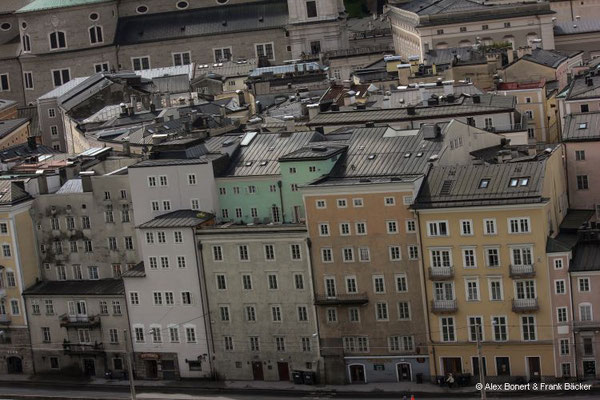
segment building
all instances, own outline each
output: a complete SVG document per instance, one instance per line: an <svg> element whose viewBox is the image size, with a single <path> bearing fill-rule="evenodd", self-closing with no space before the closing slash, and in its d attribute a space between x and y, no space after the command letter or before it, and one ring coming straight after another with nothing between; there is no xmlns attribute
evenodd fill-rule
<svg viewBox="0 0 600 400"><path fill-rule="evenodd" d="M598 193L598 180L595 167L597 153L594 149L600 144L600 137L597 126L600 122L600 111L569 114L565 120L565 126L561 137L565 150L566 171L568 183L569 201L573 209L595 210L596 218L600 217L599 209L600 201L600 193Z"/></svg>
<svg viewBox="0 0 600 400"><path fill-rule="evenodd" d="M554 25L554 29L555 45L557 50L566 51L583 51L583 57L587 60L597 57L600 53L600 48L598 45L598 40L600 36L600 26L597 19L592 16L597 12L595 8L593 12L577 15L583 18L576 18L569 20L557 21ZM590 4L594 4L594 2L584 3L584 5Z"/></svg>
<svg viewBox="0 0 600 400"><path fill-rule="evenodd" d="M311 258L305 225L287 224L237 225L228 223L224 225L207 226L196 232L208 302L214 348L214 363L218 379L235 380L270 380L291 381L292 371L310 372L314 375L322 372L319 351L318 329L313 301L313 279L311 273Z"/></svg>
<svg viewBox="0 0 600 400"><path fill-rule="evenodd" d="M418 216L421 241L431 347L431 374L437 376L469 374L478 375L479 368L475 343L478 339L482 342L483 370L491 381L551 379L562 376L554 361L555 331L545 328L554 322L551 298L550 268L547 264L546 249L547 240L556 236L568 206L561 147L557 146L527 160L493 164L433 167L423 183L413 206Z"/></svg>
<svg viewBox="0 0 600 400"><path fill-rule="evenodd" d="M600 18L600 14L598 11L598 7L599 3L595 1L588 1L583 3L572 0L552 0L550 4L551 9L556 12L556 17L558 22L572 23L573 21L577 21L583 18L589 19Z"/></svg>
<svg viewBox="0 0 600 400"><path fill-rule="evenodd" d="M0 199L0 240L2 244L2 267L0 267L0 352L2 359L0 363L0 374L33 374L34 368L30 340L30 323L28 319L22 292L39 278L39 270L37 264L37 255L34 232L34 226L30 213L33 201L32 197L26 192L22 183L9 180L0 180L0 190L3 194Z"/></svg>
<svg viewBox="0 0 600 400"><path fill-rule="evenodd" d="M30 120L27 118L14 118L16 119L2 120L0 122L0 150L6 148L22 143L27 141L30 134Z"/></svg>
<svg viewBox="0 0 600 400"><path fill-rule="evenodd" d="M554 41L552 17L554 13L550 8L549 3L523 3L495 4L474 2L463 0L458 2L450 0L435 0L424 2L417 0L404 3L395 3L391 5L389 14L396 53L406 59L413 56L423 59L428 50L461 47L469 47L476 44L478 37L485 44L510 43L513 49L529 46L539 41L543 49L554 49Z"/></svg>
<svg viewBox="0 0 600 400"><path fill-rule="evenodd" d="M597 91L600 86L600 75L598 75L596 70L591 70L584 74L574 78L567 87L562 90L557 96L562 125L562 130L566 129L565 125L569 114L595 112L600 111L600 95Z"/></svg>
<svg viewBox="0 0 600 400"><path fill-rule="evenodd" d="M0 120L4 120L17 118L17 102L12 100L0 100Z"/></svg>

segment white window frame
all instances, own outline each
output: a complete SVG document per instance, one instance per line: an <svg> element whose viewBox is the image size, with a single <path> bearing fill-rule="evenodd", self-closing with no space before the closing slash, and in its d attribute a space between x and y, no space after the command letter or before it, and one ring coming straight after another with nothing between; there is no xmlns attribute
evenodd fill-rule
<svg viewBox="0 0 600 400"><path fill-rule="evenodd" d="M146 69L151 69L151 59L149 55L142 55L144 56L140 56L130 57L131 64L132 70L136 71L134 64L134 60L140 60L140 65L142 68L139 70L144 70L147 68L143 68L143 65L142 59L147 58L148 60L148 68Z"/></svg>

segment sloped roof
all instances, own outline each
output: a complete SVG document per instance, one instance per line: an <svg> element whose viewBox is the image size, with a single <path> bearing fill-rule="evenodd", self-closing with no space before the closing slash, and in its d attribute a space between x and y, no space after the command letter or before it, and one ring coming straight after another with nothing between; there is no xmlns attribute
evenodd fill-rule
<svg viewBox="0 0 600 400"><path fill-rule="evenodd" d="M562 133L562 141L577 141L596 140L600 140L600 112L590 112L588 113L580 113L567 115L564 129Z"/></svg>
<svg viewBox="0 0 600 400"><path fill-rule="evenodd" d="M600 78L599 74L594 76L590 76L590 79L592 79L592 85L587 85L585 76L578 76L572 81L571 86L567 89L566 98L567 101L570 100L587 99L600 97Z"/></svg>
<svg viewBox="0 0 600 400"><path fill-rule="evenodd" d="M121 275L123 278L138 277L144 277L146 276L145 272L144 261L140 261L136 266L126 271Z"/></svg>
<svg viewBox="0 0 600 400"><path fill-rule="evenodd" d="M600 31L600 20L596 19L583 19L585 20L573 21L558 21L558 20L554 22L554 35L557 36L569 35L596 32Z"/></svg>
<svg viewBox="0 0 600 400"><path fill-rule="evenodd" d="M1 120L0 123L0 139L10 134L23 125L29 122L29 118L15 118L17 119Z"/></svg>
<svg viewBox="0 0 600 400"><path fill-rule="evenodd" d="M288 22L287 2L280 0L272 0L263 2L239 4L206 8L184 10L173 12L143 15L120 18L114 43L121 45L127 45L173 39L181 39L192 37L279 28L283 28Z"/></svg>
<svg viewBox="0 0 600 400"><path fill-rule="evenodd" d="M486 165L436 166L431 169L414 203L414 208L420 209L429 208L462 207L472 206L537 203L542 202L543 181L545 170L545 160L540 161L520 162ZM519 178L518 185L510 186L511 179ZM527 178L527 184L522 185L521 178ZM481 181L487 180L487 186L483 187Z"/></svg>
<svg viewBox="0 0 600 400"><path fill-rule="evenodd" d="M166 228L189 227L194 227L209 221L214 218L213 214L202 211L194 210L179 210L158 216L140 225L139 228Z"/></svg>
<svg viewBox="0 0 600 400"><path fill-rule="evenodd" d="M56 281L42 281L27 289L23 293L23 295L55 295L59 296L80 295L90 295L94 296L109 295L124 295L124 285L122 279L101 279L97 280L78 280Z"/></svg>
<svg viewBox="0 0 600 400"><path fill-rule="evenodd" d="M44 94L37 99L39 100L50 99L54 98L58 98L66 93L86 80L89 77L78 77L72 79L64 84Z"/></svg>
<svg viewBox="0 0 600 400"><path fill-rule="evenodd" d="M55 193L57 194L64 194L83 193L83 187L81 178L75 178L69 180L62 185L60 189Z"/></svg>
<svg viewBox="0 0 600 400"><path fill-rule="evenodd" d="M16 157L27 157L36 155L49 154L59 153L59 152L47 146L38 144L33 148L27 143L22 143L0 150L0 161L5 160Z"/></svg>
<svg viewBox="0 0 600 400"><path fill-rule="evenodd" d="M0 99L0 110L3 110L8 108L16 104L16 101L8 99Z"/></svg>
<svg viewBox="0 0 600 400"><path fill-rule="evenodd" d="M22 13L40 11L58 8L62 8L85 5L114 1L115 0L33 0L32 2L17 10L16 13Z"/></svg>
<svg viewBox="0 0 600 400"><path fill-rule="evenodd" d="M13 205L25 200L32 198L20 185L15 182L8 180L0 180L0 205Z"/></svg>
<svg viewBox="0 0 600 400"><path fill-rule="evenodd" d="M574 249L573 254L574 252L569 268L569 272L596 271L600 271L600 244L597 242L579 242Z"/></svg>
<svg viewBox="0 0 600 400"><path fill-rule="evenodd" d="M0 14L4 14L11 13L25 6L30 2L33 0L3 0L1 1L0 2Z"/></svg>
<svg viewBox="0 0 600 400"><path fill-rule="evenodd" d="M570 57L574 55L559 51L555 50L548 50L537 48L532 50L531 54L526 54L521 58L535 63L553 68L556 68Z"/></svg>

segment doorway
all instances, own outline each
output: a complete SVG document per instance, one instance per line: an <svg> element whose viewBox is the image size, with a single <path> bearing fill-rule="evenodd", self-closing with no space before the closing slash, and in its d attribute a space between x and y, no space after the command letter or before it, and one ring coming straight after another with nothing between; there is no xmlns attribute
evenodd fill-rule
<svg viewBox="0 0 600 400"><path fill-rule="evenodd" d="M85 358L83 360L83 372L85 376L89 377L94 376L96 375L95 366L95 359Z"/></svg>
<svg viewBox="0 0 600 400"><path fill-rule="evenodd" d="M408 381L412 381L412 374L411 367L409 363L398 363L397 366L397 377L399 382Z"/></svg>
<svg viewBox="0 0 600 400"><path fill-rule="evenodd" d="M510 361L508 357L496 357L496 374L499 376L510 376L511 374L510 365Z"/></svg>
<svg viewBox="0 0 600 400"><path fill-rule="evenodd" d="M10 374L19 374L23 372L22 360L19 357L13 356L7 358L7 372Z"/></svg>
<svg viewBox="0 0 600 400"><path fill-rule="evenodd" d="M528 376L530 381L540 381L541 379L541 366L540 357L527 357L528 372Z"/></svg>
<svg viewBox="0 0 600 400"><path fill-rule="evenodd" d="M596 368L595 364L596 364L594 360L584 360L583 363L583 369L584 377L587 378L595 378L596 376Z"/></svg>
<svg viewBox="0 0 600 400"><path fill-rule="evenodd" d="M252 366L253 378L255 380L260 381L264 380L263 363L259 361L255 361L257 362L252 362Z"/></svg>
<svg viewBox="0 0 600 400"><path fill-rule="evenodd" d="M278 362L277 364L279 379L281 381L290 381L289 367L287 362Z"/></svg>
<svg viewBox="0 0 600 400"><path fill-rule="evenodd" d="M479 377L479 361L478 357L472 357L472 367L473 367L472 371L472 375L475 376ZM482 356L483 364L483 370L484 376L488 376L487 369L487 365L486 358Z"/></svg>
<svg viewBox="0 0 600 400"><path fill-rule="evenodd" d="M158 379L158 365L157 360L145 360L145 364L146 378L151 379Z"/></svg>
<svg viewBox="0 0 600 400"><path fill-rule="evenodd" d="M350 379L350 383L366 383L365 369L363 365L359 364L349 365Z"/></svg>
<svg viewBox="0 0 600 400"><path fill-rule="evenodd" d="M449 373L451 373L456 376L457 375L462 374L462 363L461 358L455 357L443 357L442 360L443 369L445 376Z"/></svg>

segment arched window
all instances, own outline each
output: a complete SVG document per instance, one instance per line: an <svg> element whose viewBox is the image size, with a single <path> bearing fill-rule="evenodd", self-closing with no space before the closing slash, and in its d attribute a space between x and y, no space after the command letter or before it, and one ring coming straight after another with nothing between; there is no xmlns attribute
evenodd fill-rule
<svg viewBox="0 0 600 400"><path fill-rule="evenodd" d="M437 49L446 49L448 48L448 44L445 42L440 42L435 45L436 50Z"/></svg>
<svg viewBox="0 0 600 400"><path fill-rule="evenodd" d="M102 27L100 26L93 26L89 28L90 42L92 44L96 44L101 43L103 42L103 38Z"/></svg>
<svg viewBox="0 0 600 400"><path fill-rule="evenodd" d="M65 32L61 31L55 31L50 34L50 49L58 49L65 48L67 47L66 36Z"/></svg>
<svg viewBox="0 0 600 400"><path fill-rule="evenodd" d="M30 38L28 34L24 34L22 37L22 48L25 53L31 52L31 45Z"/></svg>
<svg viewBox="0 0 600 400"><path fill-rule="evenodd" d="M459 47L470 47L472 45L470 41L468 40L461 40L459 43Z"/></svg>

